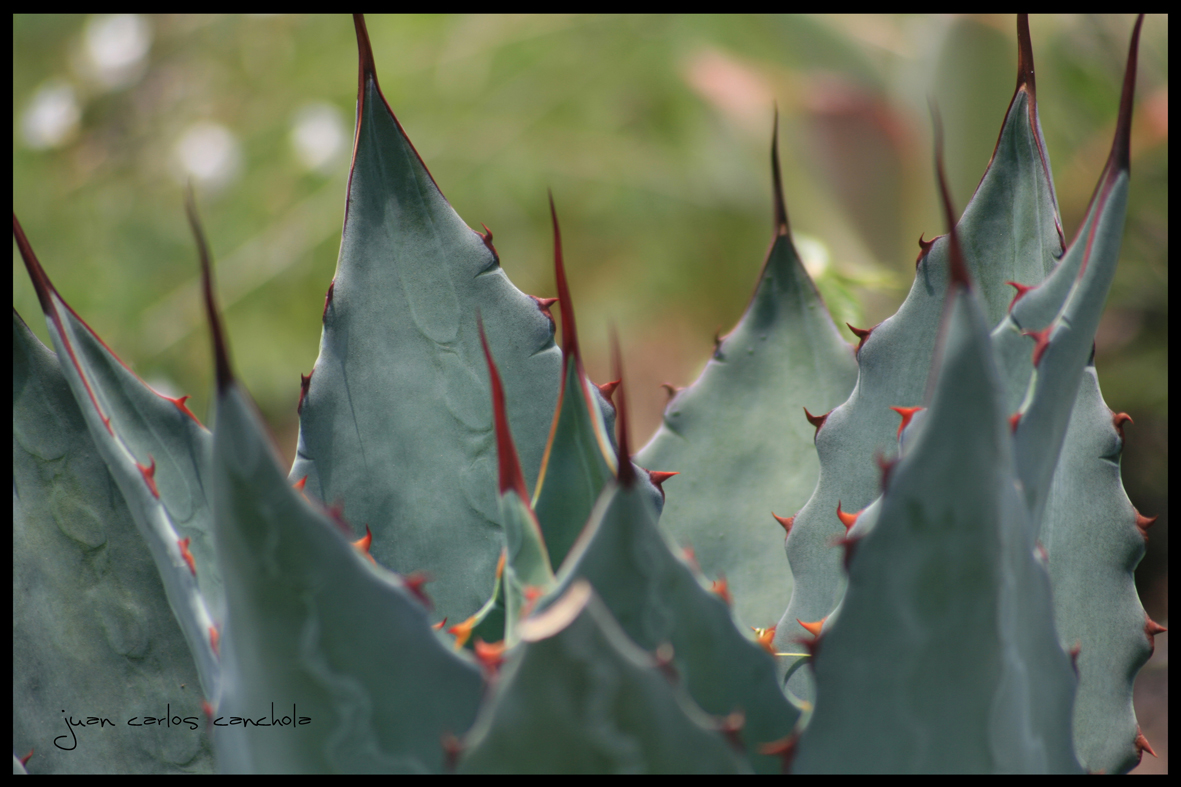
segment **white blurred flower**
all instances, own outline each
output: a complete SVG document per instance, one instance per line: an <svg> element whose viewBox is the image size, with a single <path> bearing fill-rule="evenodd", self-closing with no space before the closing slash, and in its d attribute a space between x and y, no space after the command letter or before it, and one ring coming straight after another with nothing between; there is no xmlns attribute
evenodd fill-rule
<svg viewBox="0 0 1181 787"><path fill-rule="evenodd" d="M148 54L152 41L152 29L146 17L137 14L95 15L88 19L84 33L84 46L87 60L92 69L87 75L109 89L115 89L132 84L140 79L146 71Z"/></svg>
<svg viewBox="0 0 1181 787"><path fill-rule="evenodd" d="M329 171L345 149L348 141L347 130L340 111L333 105L318 102L305 105L294 115L290 137L293 150L298 160L306 169L323 172Z"/></svg>
<svg viewBox="0 0 1181 787"><path fill-rule="evenodd" d="M21 117L21 130L25 143L33 149L45 149L59 146L70 140L76 132L81 116L81 112L73 86L62 80L52 80L42 85L32 96Z"/></svg>
<svg viewBox="0 0 1181 787"><path fill-rule="evenodd" d="M202 121L193 124L187 128L176 143L174 150L177 177L182 183L191 178L207 189L217 191L232 182L238 173L242 159L239 142L231 131L223 125L206 121Z"/></svg>

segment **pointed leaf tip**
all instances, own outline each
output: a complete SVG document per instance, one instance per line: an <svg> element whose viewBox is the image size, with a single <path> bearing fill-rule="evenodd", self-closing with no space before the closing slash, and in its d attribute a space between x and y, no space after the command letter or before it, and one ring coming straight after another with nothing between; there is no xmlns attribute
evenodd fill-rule
<svg viewBox="0 0 1181 787"><path fill-rule="evenodd" d="M573 306L565 270L562 252L560 230L553 198L551 191L549 198L554 239L554 254L555 276L559 303L561 307L562 339L564 363L570 358L574 358L580 377L582 373L582 363L578 343ZM563 388L565 378L563 375Z"/></svg>
<svg viewBox="0 0 1181 787"><path fill-rule="evenodd" d="M1027 14L1018 14L1017 24L1018 46L1018 63L1017 90L1020 91L1024 87L1029 95L1032 103L1036 96L1033 52Z"/></svg>
<svg viewBox="0 0 1181 787"><path fill-rule="evenodd" d="M771 155L771 164L773 184L774 218L774 229L776 237L790 237L790 229L786 209L782 182L778 146L778 111L776 106L774 116Z"/></svg>
<svg viewBox="0 0 1181 787"><path fill-rule="evenodd" d="M611 338L614 376L617 380L617 388L618 400L615 404L618 416L617 421L618 434L617 439L617 447L618 483L624 487L631 487L635 482L635 471L630 459L630 449L628 435L629 427L625 388L623 383L622 358L616 329L611 327ZM563 317L567 313L564 306Z"/></svg>
<svg viewBox="0 0 1181 787"><path fill-rule="evenodd" d="M211 260L205 236L198 217L193 189L191 183L186 194L186 213L197 244L202 275L204 301L207 317L209 322L215 362L218 393L223 395L234 380L222 323L216 304Z"/></svg>
<svg viewBox="0 0 1181 787"><path fill-rule="evenodd" d="M477 317L480 338L488 367L492 396L492 405L497 446L499 473L499 492L502 496L509 489L515 490L522 501L527 503L529 499L517 452L512 438L507 416L504 392L499 373L492 357L481 317Z"/></svg>
<svg viewBox="0 0 1181 787"><path fill-rule="evenodd" d="M1134 104L1134 96L1137 71L1138 49L1142 24L1145 16L1141 13L1137 18L1132 34L1122 90L1118 120L1108 163L1108 178L1114 177L1116 172L1130 170L1130 134Z"/></svg>
<svg viewBox="0 0 1181 787"><path fill-rule="evenodd" d="M353 14L358 47L359 63L359 96L363 96L365 89L365 83L366 77L371 77L376 84L377 79L374 58L363 14Z"/></svg>
<svg viewBox="0 0 1181 787"><path fill-rule="evenodd" d="M950 192L947 185L943 158L943 132L941 120L937 109L932 102L931 110L934 127L936 167L941 199L945 220L948 227L949 243L949 285L960 284L966 288L971 286L956 228L957 217L951 202Z"/></svg>

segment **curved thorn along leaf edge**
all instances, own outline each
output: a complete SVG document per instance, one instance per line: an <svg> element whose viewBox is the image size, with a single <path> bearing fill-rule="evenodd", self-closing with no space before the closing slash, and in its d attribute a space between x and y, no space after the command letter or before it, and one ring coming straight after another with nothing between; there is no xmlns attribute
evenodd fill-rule
<svg viewBox="0 0 1181 787"><path fill-rule="evenodd" d="M338 265L324 299L319 357L300 385L298 454L289 473L232 364L193 188L186 194L216 372L216 425L210 434L179 399L158 395L117 358L56 291L13 211L13 236L45 315L54 350L43 347L13 309L13 771L491 773L1125 772L1152 750L1132 708L1132 684L1164 629L1145 614L1132 580L1154 518L1138 512L1123 490L1119 465L1128 415L1107 409L1095 375L1093 342L1119 255L1129 190L1131 124L1142 16L1133 29L1113 143L1081 227L1067 246L1039 121L1028 18L1017 17L1017 84L989 164L962 216L954 210L944 169L942 121L933 105L936 181L947 233L921 244L911 293L895 315L844 340L792 242L780 165L776 106L771 147L772 240L745 314L716 344L698 380L671 393L660 429L633 458L620 338L610 330L614 382L593 384L583 366L554 198L550 193L556 299L525 295L506 278L488 228L476 233L454 212L382 95L364 16L354 15L359 64L356 127ZM129 713L164 712L167 723L92 731L69 715ZM58 745L65 725L83 757ZM554 303L561 307L562 347L555 346Z"/></svg>

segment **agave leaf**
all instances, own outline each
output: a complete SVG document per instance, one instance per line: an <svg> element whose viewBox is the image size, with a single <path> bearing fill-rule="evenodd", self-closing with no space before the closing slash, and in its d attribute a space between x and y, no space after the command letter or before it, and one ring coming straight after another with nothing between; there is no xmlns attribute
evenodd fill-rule
<svg viewBox="0 0 1181 787"><path fill-rule="evenodd" d="M651 652L663 646L672 648L672 663L693 700L706 712L724 717L738 710L746 716L742 735L755 770L778 772L780 761L757 753L757 745L779 740L789 735L799 715L778 688L773 658L738 630L726 602L706 589L657 524L659 513L654 498L638 483L643 476L625 459L627 450L625 394L621 384L614 394L619 407L619 463L630 470L603 490L584 529L559 572L557 589L539 605L544 608L579 582L588 580L625 633L640 647Z"/></svg>
<svg viewBox="0 0 1181 787"><path fill-rule="evenodd" d="M495 690L465 744L459 767L463 773L681 773L690 772L743 773L744 764L710 719L674 688L651 656L635 647L585 580L574 584L544 612L521 624L523 643L507 658Z"/></svg>
<svg viewBox="0 0 1181 787"><path fill-rule="evenodd" d="M551 323L534 299L515 289L500 268L490 240L470 230L446 201L381 95L364 24L357 20L360 66L356 139L339 263L326 303L320 353L302 401L299 445L291 479L307 478L306 491L329 504L340 502L349 521L373 531L372 554L381 564L403 573L427 569L435 578L436 614L460 621L479 609L489 597L501 544L491 416L475 319L477 307L490 330L495 354L504 370L510 418L528 481L536 479L560 380L560 361Z"/></svg>
<svg viewBox="0 0 1181 787"><path fill-rule="evenodd" d="M617 472L614 442L610 434L614 424L614 411L584 372L577 334L572 301L565 274L558 221L551 196L550 203L554 234L555 274L563 328L563 364L562 383L533 503L548 552L550 566L560 566L582 529L603 487Z"/></svg>
<svg viewBox="0 0 1181 787"><path fill-rule="evenodd" d="M1085 369L1049 497L1042 529L1042 541L1048 554L1057 631L1064 648L1077 649L1075 661L1080 681L1074 705L1074 740L1079 759L1092 772L1123 773L1138 765L1145 745L1132 707L1135 675L1152 654L1154 634L1163 631L1143 611L1135 586L1133 569L1144 555L1148 522L1137 514L1121 485L1119 456L1122 449L1122 420L1108 409L1100 393L1093 365Z"/></svg>
<svg viewBox="0 0 1181 787"><path fill-rule="evenodd" d="M502 381L488 346L482 323L478 327L490 379L498 455L500 510L505 536L503 575L505 622L504 640L507 647L516 644L516 623L540 597L554 588L554 576L540 525L529 503L519 460L509 427Z"/></svg>
<svg viewBox="0 0 1181 787"><path fill-rule="evenodd" d="M896 314L871 329L858 350L858 382L848 400L828 414L815 435L821 470L813 495L795 518L786 552L795 583L791 601L777 628L776 649L790 652L800 631L796 621L815 622L830 614L843 595L844 575L841 554L831 546L847 532L836 514L839 505L845 514L860 511L878 496L881 472L875 457L894 451L900 417L891 407L916 407L923 403L947 288L948 249L946 236L923 243L912 290ZM1037 117L1029 27L1019 19L1019 54L1017 87L987 171L956 227L970 274L988 320L1001 320L1013 294L1004 281L1041 282L1061 250L1061 235L1047 157ZM797 671L788 687L804 699L812 699L809 672Z"/></svg>
<svg viewBox="0 0 1181 787"><path fill-rule="evenodd" d="M209 636L222 603L221 581L213 555L206 474L211 442L209 433L184 406L184 401L170 399L155 392L126 367L64 301L49 280L14 216L14 235L44 310L51 337L65 363L58 365L72 391L92 439L128 505L128 510L158 569L170 605L193 654L206 698L216 697L220 672Z"/></svg>
<svg viewBox="0 0 1181 787"><path fill-rule="evenodd" d="M838 613L824 630L815 655L816 708L801 738L793 772L1059 772L1080 770L1073 752L1069 723L1076 679L1054 633L1048 574L1034 558L1032 525L1018 486L1002 391L992 355L984 313L963 277L953 281L945 317L942 358L928 412L906 453L890 471L875 527L851 547L848 587Z"/></svg>
<svg viewBox="0 0 1181 787"><path fill-rule="evenodd" d="M1005 321L993 332L993 345L1007 375L1008 406L1019 414L1015 432L1017 465L1038 534L1049 555L1055 598L1055 619L1063 646L1078 649L1080 683L1076 703L1074 733L1080 759L1092 771L1123 772L1137 764L1143 745L1131 703L1133 678L1151 653L1153 629L1135 593L1133 571L1143 554L1142 522L1123 489L1119 474L1122 422L1104 405L1090 361L1094 337L1118 259L1127 201L1130 130L1141 19L1133 30L1118 121L1110 155L1083 223L1057 269L1040 286L1021 291Z"/></svg>
<svg viewBox="0 0 1181 787"><path fill-rule="evenodd" d="M641 465L654 470L679 472L674 492L667 500L661 524L683 544L691 546L704 573L725 578L730 586L738 619L762 626L775 620L791 597L792 580L780 557L782 533L771 514L792 515L805 501L817 482L818 466L811 443L814 430L799 413L802 406L824 413L847 398L856 377L856 363L848 344L841 338L791 241L779 173L776 133L771 149L776 211L775 235L749 306L734 330L722 340L696 383L676 394L667 406L661 428L635 458Z"/></svg>
<svg viewBox="0 0 1181 787"><path fill-rule="evenodd" d="M466 657L451 651L432 631L421 588L371 563L341 532L344 527L290 485L280 469L278 455L251 400L234 379L213 299L209 260L198 231L217 369L218 396L212 467L216 551L226 579L227 616L221 639L223 692L214 723L220 770L234 772L438 772L444 766L443 736L463 734L474 720L483 684L477 667ZM262 719L260 725L235 726L234 718Z"/></svg>
<svg viewBox="0 0 1181 787"><path fill-rule="evenodd" d="M176 715L201 719L201 683L148 548L134 526L133 517L94 440L55 354L40 343L14 310L13 331L13 749L22 756L33 751L29 766L36 773L94 772L145 773L210 772L214 769L212 748L204 735L160 726L130 728L125 724L132 715L170 708ZM116 728L75 730L76 748L62 716L111 718Z"/></svg>

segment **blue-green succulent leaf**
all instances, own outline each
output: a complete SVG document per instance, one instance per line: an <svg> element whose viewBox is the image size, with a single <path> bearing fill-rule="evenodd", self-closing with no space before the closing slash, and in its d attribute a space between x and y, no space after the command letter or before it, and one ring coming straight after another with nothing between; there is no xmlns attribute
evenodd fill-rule
<svg viewBox="0 0 1181 787"><path fill-rule="evenodd" d="M555 403L560 376L560 354L553 342L553 326L535 299L515 289L502 270L490 239L469 229L446 201L387 105L378 86L367 34L358 22L361 57L356 138L339 262L326 303L320 353L301 403L299 444L291 480L307 477L306 491L329 504L340 503L350 522L373 531L372 555L383 565L404 573L425 569L435 577L436 615L462 621L488 600L502 543L495 483L495 442L475 316L478 308L491 334L492 348L505 373L509 414L527 480L535 482Z"/></svg>
<svg viewBox="0 0 1181 787"><path fill-rule="evenodd" d="M792 579L781 558L783 532L771 514L791 516L803 505L815 486L819 468L812 443L814 430L802 415L801 407L824 413L846 399L857 377L853 351L840 335L792 244L780 183L776 143L772 145L772 165L776 204L776 232L751 302L734 330L721 340L697 382L675 394L667 406L661 427L635 460L651 470L679 472L662 512L662 524L681 544L691 546L703 571L710 577L724 576L729 585L738 619L762 627L774 623L791 597Z"/></svg>
<svg viewBox="0 0 1181 787"><path fill-rule="evenodd" d="M136 528L124 496L110 474L56 356L42 345L14 311L13 323L13 754L33 754L28 767L36 773L166 773L214 771L213 750L206 737L188 728L127 727L128 717L156 708L202 721L202 688L193 659L171 609L151 552ZM65 718L108 717L118 726L113 728L67 731Z"/></svg>
<svg viewBox="0 0 1181 787"><path fill-rule="evenodd" d="M578 581L547 609L521 623L522 642L505 661L497 686L465 744L458 767L463 773L741 773L747 768L711 719L670 683L654 658L631 643L586 581Z"/></svg>

